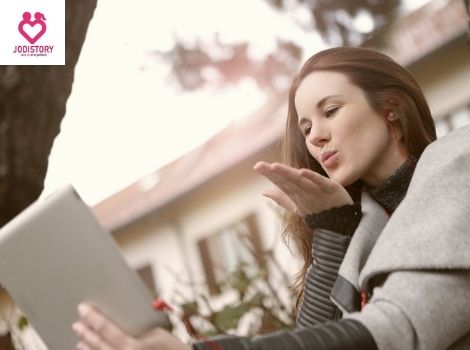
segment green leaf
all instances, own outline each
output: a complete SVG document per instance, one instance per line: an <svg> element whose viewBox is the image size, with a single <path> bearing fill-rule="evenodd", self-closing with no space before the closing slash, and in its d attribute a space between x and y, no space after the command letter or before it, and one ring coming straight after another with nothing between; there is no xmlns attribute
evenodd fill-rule
<svg viewBox="0 0 470 350"><path fill-rule="evenodd" d="M231 306L227 305L220 311L215 313L215 321L218 326L223 329L226 330L232 329L236 327L240 319L245 313L249 311L249 307L245 304L241 304L237 306Z"/></svg>
<svg viewBox="0 0 470 350"><path fill-rule="evenodd" d="M270 333L277 330L289 328L289 325L285 323L275 316L270 311L266 310L264 310L261 320L262 321L261 328L259 332L261 334Z"/></svg>
<svg viewBox="0 0 470 350"><path fill-rule="evenodd" d="M24 315L20 317L17 322L17 326L22 332L27 326L28 328L29 323L27 318Z"/></svg>
<svg viewBox="0 0 470 350"><path fill-rule="evenodd" d="M263 301L264 297L262 293L258 292L255 294L254 294L252 298L251 298L245 302L248 306L249 304L251 308L255 308L260 307L258 308L263 308Z"/></svg>

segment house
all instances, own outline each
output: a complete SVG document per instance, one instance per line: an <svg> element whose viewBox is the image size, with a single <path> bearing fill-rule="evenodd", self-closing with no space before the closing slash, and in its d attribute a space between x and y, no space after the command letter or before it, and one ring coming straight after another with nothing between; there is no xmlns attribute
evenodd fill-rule
<svg viewBox="0 0 470 350"><path fill-rule="evenodd" d="M136 182L95 206L94 211L101 222L116 238L130 264L147 277L147 283L158 290L159 296L170 299L176 290L181 293L192 293L190 285L199 286L206 281L209 294L215 296L221 293L220 281L224 278L222 270L235 268L238 258L236 254L263 261L262 249L275 245L280 238L280 222L275 208L266 204L270 201L260 195L269 184L251 169L258 160L276 161L279 157L280 141L284 131L284 117L286 113L286 94L281 94L269 100L266 104L242 121L233 124L197 148ZM249 234L256 254L252 258L236 238L236 234ZM296 269L295 259L282 257L282 263Z"/></svg>

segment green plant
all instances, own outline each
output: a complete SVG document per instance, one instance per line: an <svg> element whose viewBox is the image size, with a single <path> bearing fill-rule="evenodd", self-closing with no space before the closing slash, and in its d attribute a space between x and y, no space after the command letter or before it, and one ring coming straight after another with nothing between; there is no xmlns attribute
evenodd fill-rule
<svg viewBox="0 0 470 350"><path fill-rule="evenodd" d="M215 309L211 300L205 292L197 293L191 300L186 299L179 303L184 318L189 320L196 333L204 337L225 334L234 334L248 336L272 332L277 330L293 328L295 324L295 316L296 312L293 292L288 282L289 278L275 257L272 250L264 251L266 258L266 266L260 266L256 264L249 264L243 261L239 262L236 269L226 273L223 290L235 292L236 296L222 306ZM246 331L240 331L242 327ZM182 296L182 292L177 294Z"/></svg>

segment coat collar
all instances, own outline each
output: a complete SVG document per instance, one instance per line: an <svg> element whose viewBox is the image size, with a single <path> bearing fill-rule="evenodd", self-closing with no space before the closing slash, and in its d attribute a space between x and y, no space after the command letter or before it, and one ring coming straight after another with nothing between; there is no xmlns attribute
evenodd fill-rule
<svg viewBox="0 0 470 350"><path fill-rule="evenodd" d="M365 188L376 201L391 215L401 202L405 196L412 177L418 160L413 156L411 156L398 168L394 172L391 176L378 186L374 188L365 186Z"/></svg>

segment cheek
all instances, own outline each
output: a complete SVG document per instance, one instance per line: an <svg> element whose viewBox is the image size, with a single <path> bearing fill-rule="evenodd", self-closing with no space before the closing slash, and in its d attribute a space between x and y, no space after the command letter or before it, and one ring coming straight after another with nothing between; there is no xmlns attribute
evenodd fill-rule
<svg viewBox="0 0 470 350"><path fill-rule="evenodd" d="M373 162L385 152L389 138L386 125L379 120L372 122L369 118L365 122L359 123L352 123L344 128L341 136L343 141L341 145L342 160L337 170L331 174L332 178L340 183L344 186L350 185L362 177Z"/></svg>
<svg viewBox="0 0 470 350"><path fill-rule="evenodd" d="M375 125L367 127L364 131L357 135L358 144L350 144L346 150L348 158L347 166L352 176L358 179L364 176L368 172L370 167L387 152L387 150L390 144L390 137L387 128L380 125Z"/></svg>
<svg viewBox="0 0 470 350"><path fill-rule="evenodd" d="M319 162L319 154L317 154L318 152L318 148L314 146L307 140L305 141L306 147L309 153L313 158Z"/></svg>
<svg viewBox="0 0 470 350"><path fill-rule="evenodd" d="M350 153L354 153L353 157L367 158L378 149L382 149L384 144L388 143L389 132L386 123L378 116L374 115L370 115L370 111L366 118L362 118L355 123L351 123L343 129L344 136L345 141L347 138L347 149Z"/></svg>

